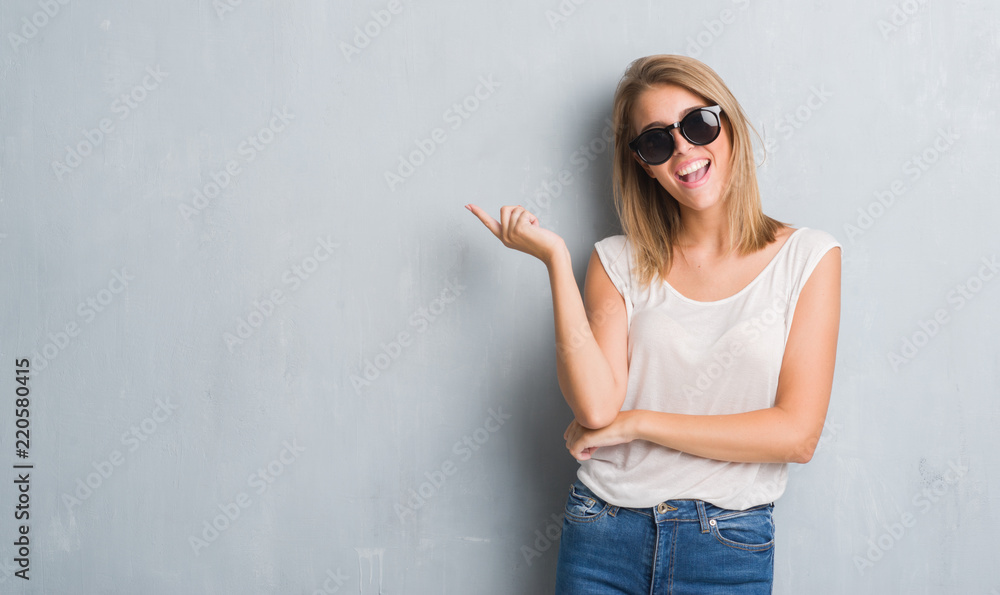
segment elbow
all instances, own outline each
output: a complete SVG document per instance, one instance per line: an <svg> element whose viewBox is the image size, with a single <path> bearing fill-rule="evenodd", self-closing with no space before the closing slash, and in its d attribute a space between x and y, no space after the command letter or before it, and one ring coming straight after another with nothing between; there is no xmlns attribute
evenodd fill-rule
<svg viewBox="0 0 1000 595"><path fill-rule="evenodd" d="M808 453L800 453L802 452L796 454L794 458L789 462L800 464L805 464L809 462L812 458L812 454Z"/></svg>
<svg viewBox="0 0 1000 595"><path fill-rule="evenodd" d="M598 430L613 424L619 413L619 409L612 410L608 407L601 408L591 407L576 416L577 422L582 426L591 430Z"/></svg>
<svg viewBox="0 0 1000 595"><path fill-rule="evenodd" d="M581 415L576 417L578 423L585 428L592 430L599 430L612 424L617 416L617 413L610 415L604 413L590 412L589 414Z"/></svg>
<svg viewBox="0 0 1000 595"><path fill-rule="evenodd" d="M575 418L580 425L591 430L599 430L612 424L619 414L625 398L624 391L614 399L590 398L587 405L581 406L580 410L576 412ZM619 391L604 391L596 394L616 393Z"/></svg>
<svg viewBox="0 0 1000 595"><path fill-rule="evenodd" d="M811 461L819 442L822 432L822 425L814 430L809 423L802 422L799 418L794 417L787 413L783 412L784 417L780 420L777 431L781 431L785 438L782 456L785 463L805 464Z"/></svg>
<svg viewBox="0 0 1000 595"><path fill-rule="evenodd" d="M817 441L810 437L798 440L794 442L792 448L788 461L793 463L804 464L809 463L815 452Z"/></svg>

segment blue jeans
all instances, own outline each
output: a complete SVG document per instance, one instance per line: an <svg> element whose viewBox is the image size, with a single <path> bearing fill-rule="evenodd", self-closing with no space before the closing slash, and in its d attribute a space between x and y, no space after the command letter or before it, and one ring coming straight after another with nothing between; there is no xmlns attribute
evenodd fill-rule
<svg viewBox="0 0 1000 595"><path fill-rule="evenodd" d="M603 595L768 594L772 593L774 544L773 502L740 511L721 508L701 500L689 499L668 500L653 507L640 509L614 506L601 499L578 479L570 487L566 504L557 565L556 595Z"/></svg>

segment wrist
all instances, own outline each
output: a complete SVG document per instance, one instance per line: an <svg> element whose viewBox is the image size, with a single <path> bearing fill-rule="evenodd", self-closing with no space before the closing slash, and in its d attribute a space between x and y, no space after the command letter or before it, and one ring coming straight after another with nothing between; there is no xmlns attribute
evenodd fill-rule
<svg viewBox="0 0 1000 595"><path fill-rule="evenodd" d="M542 260L550 271L555 267L566 265L571 266L571 255L564 241L560 241L553 247L550 250Z"/></svg>
<svg viewBox="0 0 1000 595"><path fill-rule="evenodd" d="M643 424L645 417L645 410L627 410L620 413L626 414L625 427L627 436L630 441L643 439Z"/></svg>

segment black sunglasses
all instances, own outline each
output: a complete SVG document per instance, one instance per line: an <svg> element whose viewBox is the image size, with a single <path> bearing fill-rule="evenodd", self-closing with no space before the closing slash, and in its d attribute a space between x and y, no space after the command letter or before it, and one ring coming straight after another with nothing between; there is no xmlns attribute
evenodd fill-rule
<svg viewBox="0 0 1000 595"><path fill-rule="evenodd" d="M693 145L706 145L714 141L719 135L721 130L720 117L722 110L719 105L697 108L689 113L680 121L665 127L649 129L639 135L628 144L629 148L637 153L644 162L650 165L659 165L668 160L673 154L675 147L674 137L671 133L672 129L679 128L682 135Z"/></svg>

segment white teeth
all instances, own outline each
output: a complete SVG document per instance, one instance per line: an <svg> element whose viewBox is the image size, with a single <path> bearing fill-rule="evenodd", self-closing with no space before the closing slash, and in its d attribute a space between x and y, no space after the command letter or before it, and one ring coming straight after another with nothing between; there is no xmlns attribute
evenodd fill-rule
<svg viewBox="0 0 1000 595"><path fill-rule="evenodd" d="M710 160L703 159L698 161L694 162L685 168L677 172L677 175L680 176L686 175L698 170L705 166Z"/></svg>

